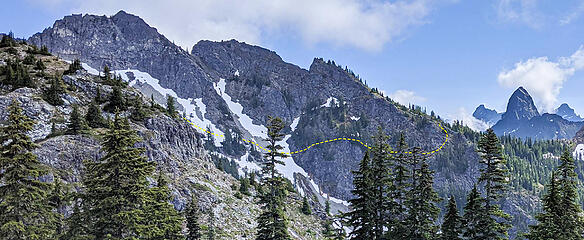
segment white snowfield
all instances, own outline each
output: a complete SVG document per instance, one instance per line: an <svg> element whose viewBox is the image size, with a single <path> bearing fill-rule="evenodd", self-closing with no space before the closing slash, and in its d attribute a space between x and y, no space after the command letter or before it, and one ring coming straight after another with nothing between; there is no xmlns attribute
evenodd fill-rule
<svg viewBox="0 0 584 240"><path fill-rule="evenodd" d="M584 160L584 144L578 144L576 147L575 152L574 150L573 155L574 159L579 160Z"/></svg>
<svg viewBox="0 0 584 240"><path fill-rule="evenodd" d="M225 79L221 78L219 82L213 84L216 91L218 95L222 97L227 104L232 113L233 113L237 116L240 123L252 136L257 137L266 138L267 134L267 128L262 125L253 124L253 120L250 117L243 113L243 106L239 103L232 101L232 98L225 92L226 86Z"/></svg>
<svg viewBox="0 0 584 240"><path fill-rule="evenodd" d="M115 70L111 73L119 75L133 87L138 81L142 84L147 84L163 96L173 96L184 109L184 114L189 121L201 127L205 128L209 126L212 132L221 135L225 134L220 130L209 120L205 118L206 108L202 98L179 98L174 90L162 87L159 83L159 80L153 77L149 74L135 69L129 69L125 70ZM239 103L235 101L225 92L226 86L225 79L220 78L219 82L213 84L216 92L225 102L232 113L236 115L241 126L254 137L262 139L267 137L267 128L263 125L255 125L249 116L243 113L243 106ZM276 169L285 177L292 182L296 181L293 174L298 173L309 179L314 188L320 193L320 189L314 181L303 168L296 164L293 157L289 156L283 160L285 165L277 165ZM244 176L246 172L262 170L260 166L254 162L249 161L249 152L237 159L231 158L219 153L213 153L218 155L235 161L239 166L238 172L240 176ZM277 143L284 147L283 152L291 152L287 141L291 136L290 134L285 136L283 140ZM331 104L338 106L339 102L336 98L330 97L322 107L331 107ZM82 62L82 66L91 74L100 75L99 71ZM327 194L321 193L322 196L329 199L334 202L349 206L348 202L327 196ZM215 136L214 145L220 147L225 138L221 136ZM293 133L299 123L300 117L296 117L290 125ZM130 80L127 73L133 73L134 79ZM239 77L239 71L236 71L234 75ZM305 193L300 190L301 196ZM357 120L360 118L352 119Z"/></svg>
<svg viewBox="0 0 584 240"><path fill-rule="evenodd" d="M327 103L322 104L321 107L332 107L332 104L334 104L334 106L339 106L339 102L337 98L333 97L329 97L326 102Z"/></svg>
<svg viewBox="0 0 584 240"><path fill-rule="evenodd" d="M186 118L193 123L202 128L209 127L213 133L218 134L214 136L214 145L219 147L224 140L223 132L216 127L212 122L204 117L206 112L206 107L201 98L194 99L190 98L186 99L178 97L178 96L174 90L162 87L159 83L159 80L153 77L148 73L133 69L128 69L126 70L119 70L111 71L115 74L121 76L123 80L129 82L129 86L133 86L138 82L149 85L155 90L163 96L171 96L175 98L178 104L179 104L183 107ZM127 73L132 73L134 77L133 81L129 78ZM164 105L167 103L158 103Z"/></svg>

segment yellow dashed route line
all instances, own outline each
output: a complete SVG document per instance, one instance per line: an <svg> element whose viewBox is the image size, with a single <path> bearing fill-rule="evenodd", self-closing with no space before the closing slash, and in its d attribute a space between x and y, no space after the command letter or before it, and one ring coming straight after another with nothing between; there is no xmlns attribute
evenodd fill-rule
<svg viewBox="0 0 584 240"><path fill-rule="evenodd" d="M321 144L326 143L337 141L352 141L357 142L369 149L372 148L358 139L342 137L343 138L336 138L314 143L303 149L296 151L283 153L288 155L297 154L306 151L313 147ZM441 124L438 122L439 127L442 129L446 136L444 142L436 149L432 151L420 153L426 155L435 153L439 151L444 147L448 140L449 136L447 130L443 128ZM205 132L220 137L224 137L224 135L211 132L193 123L189 120L183 117L188 123ZM264 151L269 152L271 150L266 149L257 143L251 140L244 139L242 138L243 141L253 144L257 146ZM400 153L397 151L391 151L390 154L395 154ZM412 152L403 152L406 154L412 154Z"/></svg>

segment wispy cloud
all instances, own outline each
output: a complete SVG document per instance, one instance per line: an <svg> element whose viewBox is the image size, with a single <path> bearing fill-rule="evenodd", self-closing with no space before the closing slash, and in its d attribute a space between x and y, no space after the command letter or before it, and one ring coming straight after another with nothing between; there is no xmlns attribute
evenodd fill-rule
<svg viewBox="0 0 584 240"><path fill-rule="evenodd" d="M542 107L544 111L552 112L557 104L557 97L565 81L577 71L584 69L584 47L582 46L569 57L562 57L555 61L548 60L548 57L539 57L530 59L516 63L513 69L506 71L501 71L498 76L498 81L500 85L507 87L516 88L520 86L524 87L533 95L538 106Z"/></svg>
<svg viewBox="0 0 584 240"><path fill-rule="evenodd" d="M340 46L348 46L371 51L381 50L384 45L403 35L410 29L426 23L425 19L431 11L431 0L399 0L395 1L373 0L364 1L354 0L280 0L276 1L270 0L245 1L235 0L171 0L167 1L149 0L87 0L83 1L61 0L30 0L52 5L63 5L70 4L72 9L79 12L111 15L122 9L142 17L149 23L156 27L170 39L174 40L183 47L189 47L200 39L221 40L233 38L251 43L262 43L265 37L275 35L298 38L309 44L325 43Z"/></svg>
<svg viewBox="0 0 584 240"><path fill-rule="evenodd" d="M538 7L537 0L499 0L496 5L496 12L498 20L502 22L506 22L522 24L526 25L532 28L540 28L544 21L542 13L539 11Z"/></svg>
<svg viewBox="0 0 584 240"><path fill-rule="evenodd" d="M568 14L561 19L560 22L561 25L566 25L571 23L575 20L581 17L584 13L584 0L582 0L578 6Z"/></svg>
<svg viewBox="0 0 584 240"><path fill-rule="evenodd" d="M446 120L451 123L455 120L461 121L463 125L465 125L472 129L476 131L483 131L487 130L490 126L486 123L472 116L473 115L463 107L459 107L455 114L449 114L446 116Z"/></svg>
<svg viewBox="0 0 584 240"><path fill-rule="evenodd" d="M407 90L398 90L388 95L390 96L389 97L395 101L404 105L412 104L419 105L424 102L426 101L426 97L418 96L415 92Z"/></svg>

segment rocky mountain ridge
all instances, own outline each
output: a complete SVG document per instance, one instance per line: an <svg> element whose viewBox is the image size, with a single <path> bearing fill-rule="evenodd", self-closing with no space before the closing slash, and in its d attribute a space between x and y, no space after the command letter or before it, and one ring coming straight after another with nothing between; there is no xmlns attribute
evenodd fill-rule
<svg viewBox="0 0 584 240"><path fill-rule="evenodd" d="M203 136L183 120L174 119L160 112L154 112L142 121L132 121L131 125L142 139L136 146L145 148L145 154L149 160L157 163L156 172L163 174L168 178L172 197L171 201L177 210L183 210L192 196L198 199L202 211L207 212L212 211L216 218L217 238L222 239L253 239L259 207L253 196L237 196L239 181L215 166L212 155L203 148ZM21 61L25 58L31 56L43 62L46 69L38 70L25 66L36 85L35 87L21 87L14 89L0 83L0 122L4 122L7 116L6 107L15 99L20 102L26 115L33 119L36 123L33 130L29 134L39 146L34 151L40 161L51 169L52 175L47 177L47 182L56 177L77 189L84 172L83 161L102 158L100 135L106 130L102 128L89 129L82 134L63 134L74 104L80 106L80 112L84 115L90 102L96 98L98 91L107 98L111 93L113 88L100 77L90 74L85 70L79 70L75 73L62 76L65 92L58 97L64 101L62 105L52 105L45 100L44 93L50 80L66 71L70 64L57 57L26 53L32 48L21 44L9 50L0 49L0 66L11 61ZM286 209L291 219L290 231L296 234L296 239L320 239L323 211L319 204L313 204L316 214L308 216L300 214L301 196L293 194L287 201L290 207ZM123 95L130 99L137 97L142 101L146 102L148 98L132 87L123 88ZM208 226L208 218L202 216L201 225ZM102 112L104 118L112 118L112 113ZM129 111L120 113L125 116L130 115ZM66 216L72 209L64 209Z"/></svg>
<svg viewBox="0 0 584 240"><path fill-rule="evenodd" d="M556 109L555 113L565 119L569 121L575 122L579 122L584 121L584 118L581 117L577 114L576 114L574 109L570 107L567 103L563 103Z"/></svg>
<svg viewBox="0 0 584 240"><path fill-rule="evenodd" d="M543 139L572 139L577 131L584 126L584 122L578 122L570 121L557 114L552 114L548 113L540 114L532 98L527 91L523 87L519 87L512 95L509 100L506 112L502 114L501 119L492 127L498 135L510 135L522 138Z"/></svg>
<svg viewBox="0 0 584 240"><path fill-rule="evenodd" d="M283 61L274 51L232 40L219 42L201 41L194 45L190 53L179 48L138 17L124 12L112 16L75 15L56 21L54 25L28 39L31 44L48 46L50 50L68 60L78 58L92 68L101 69L106 65L111 67L135 88L147 96L151 95L162 105L167 94L176 97L183 116L198 126L217 134L213 140L203 137L209 148L228 157L238 164L241 172L257 170L258 148L236 139L245 138L263 144L267 116L280 116L286 123L284 147L291 151L302 149L316 142L339 137L358 138L365 142L371 143L370 135L380 127L396 141L400 133L404 133L410 146L419 146L426 150L433 150L443 142L445 137L437 123L443 124L450 134L449 140L441 152L431 156L430 162L435 172L435 186L443 198L455 193L458 203L464 202L465 193L472 188L479 174L478 155L476 151L476 133L444 123L439 117L427 115L420 109L406 107L396 103L373 88L369 88L352 71L333 62L316 57L308 70ZM327 197L342 210L344 201L352 198L353 178L351 170L355 170L365 150L360 144L348 141L340 141L320 145L286 159L286 166L278 169L290 179L301 193L313 195L322 205ZM525 225L534 219L531 215L539 204L536 197L521 189L510 194L503 204L504 208ZM526 97L518 96L518 100L529 101ZM143 34L135 29L145 29Z"/></svg>
<svg viewBox="0 0 584 240"><path fill-rule="evenodd" d="M494 125L495 124L501 119L502 115L502 113L498 113L497 111L492 109L486 108L484 104L480 104L475 110L472 115L473 117L486 123L490 126Z"/></svg>

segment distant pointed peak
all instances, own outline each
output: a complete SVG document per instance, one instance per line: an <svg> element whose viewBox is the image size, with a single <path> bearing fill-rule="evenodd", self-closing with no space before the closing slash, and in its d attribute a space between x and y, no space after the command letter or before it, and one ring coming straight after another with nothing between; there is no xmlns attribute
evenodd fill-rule
<svg viewBox="0 0 584 240"><path fill-rule="evenodd" d="M572 109L567 103L563 103L557 108L560 109Z"/></svg>
<svg viewBox="0 0 584 240"><path fill-rule="evenodd" d="M530 96L527 90L521 86L512 94L514 95L519 94L523 95Z"/></svg>
<svg viewBox="0 0 584 240"><path fill-rule="evenodd" d="M114 16L136 16L131 14L130 14L123 10L118 11L116 14L112 15Z"/></svg>

